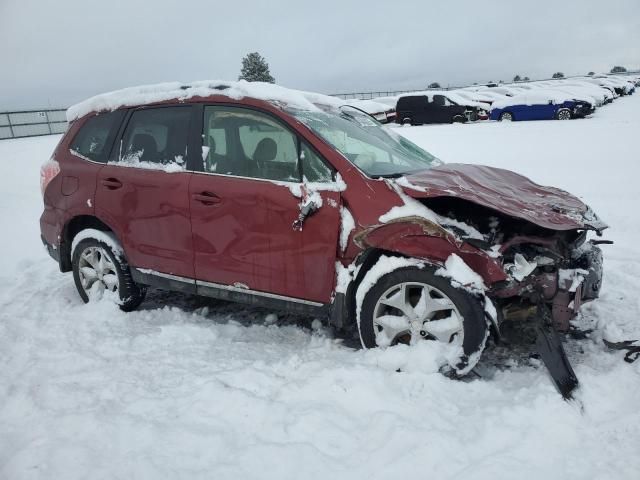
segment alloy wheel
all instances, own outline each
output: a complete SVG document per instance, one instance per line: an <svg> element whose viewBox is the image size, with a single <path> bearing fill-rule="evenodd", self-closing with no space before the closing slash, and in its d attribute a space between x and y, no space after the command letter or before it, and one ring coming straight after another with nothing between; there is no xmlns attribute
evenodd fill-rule
<svg viewBox="0 0 640 480"><path fill-rule="evenodd" d="M105 290L113 292L117 291L119 283L116 267L104 249L98 246L89 246L83 250L79 258L78 269L79 278L83 289L89 298L101 298Z"/></svg>
<svg viewBox="0 0 640 480"><path fill-rule="evenodd" d="M452 300L440 290L428 284L415 282L407 282L398 284L390 288L381 295L374 308L373 320L376 342L380 346L387 346L399 343L409 344L421 339L435 340L446 343L456 342L462 345L464 333L463 318Z"/></svg>

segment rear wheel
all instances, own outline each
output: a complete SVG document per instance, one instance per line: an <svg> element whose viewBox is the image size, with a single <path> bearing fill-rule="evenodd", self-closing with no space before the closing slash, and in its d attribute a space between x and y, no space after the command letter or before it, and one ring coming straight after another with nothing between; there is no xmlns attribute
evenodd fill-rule
<svg viewBox="0 0 640 480"><path fill-rule="evenodd" d="M420 341L433 341L446 343L458 348L453 358L449 359L450 364L458 373L465 374L474 366L483 350L488 333L488 328L481 300L468 292L454 287L448 279L441 276L437 276L432 268L403 267L381 276L364 296L360 310L359 321L359 331L362 344L367 348L392 346L399 343L410 344ZM367 285L365 281L360 285Z"/></svg>
<svg viewBox="0 0 640 480"><path fill-rule="evenodd" d="M72 259L72 266L74 281L79 294L85 303L100 300L106 292L112 292L118 295L120 308L124 311L131 311L138 307L143 300L146 292L145 287L137 285L133 280L127 263L123 256L115 254L112 248L105 242L92 238L86 238L78 243L73 250Z"/></svg>
<svg viewBox="0 0 640 480"><path fill-rule="evenodd" d="M412 121L411 117L404 117L402 120L402 124L405 125L413 125L413 121Z"/></svg>
<svg viewBox="0 0 640 480"><path fill-rule="evenodd" d="M569 109L563 108L557 112L557 119L560 120L567 120L571 119L571 112Z"/></svg>
<svg viewBox="0 0 640 480"><path fill-rule="evenodd" d="M514 119L513 115L509 112L502 112L499 118L500 121L513 121Z"/></svg>
<svg viewBox="0 0 640 480"><path fill-rule="evenodd" d="M464 116L460 115L456 115L455 117L454 115L452 122L455 123L465 123L467 120L468 119Z"/></svg>

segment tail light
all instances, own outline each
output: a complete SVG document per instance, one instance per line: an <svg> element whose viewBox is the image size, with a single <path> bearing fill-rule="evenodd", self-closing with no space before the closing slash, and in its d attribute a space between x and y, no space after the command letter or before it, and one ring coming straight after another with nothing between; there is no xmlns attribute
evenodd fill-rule
<svg viewBox="0 0 640 480"><path fill-rule="evenodd" d="M40 182L41 192L43 196L47 186L60 172L60 167L58 162L57 162L54 157L50 159L41 166L40 173Z"/></svg>

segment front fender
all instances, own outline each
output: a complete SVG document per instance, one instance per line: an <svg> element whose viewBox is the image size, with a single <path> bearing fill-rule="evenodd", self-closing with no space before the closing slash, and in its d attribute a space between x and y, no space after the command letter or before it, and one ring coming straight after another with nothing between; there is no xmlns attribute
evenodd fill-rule
<svg viewBox="0 0 640 480"><path fill-rule="evenodd" d="M459 256L477 273L481 276L487 286L507 280L507 276L499 263L482 250L467 243L455 236L438 224L420 217L405 217L384 224L371 226L354 236L354 241L361 249L374 248L396 253L409 257L420 258L434 264L442 265L450 255L455 254Z"/></svg>

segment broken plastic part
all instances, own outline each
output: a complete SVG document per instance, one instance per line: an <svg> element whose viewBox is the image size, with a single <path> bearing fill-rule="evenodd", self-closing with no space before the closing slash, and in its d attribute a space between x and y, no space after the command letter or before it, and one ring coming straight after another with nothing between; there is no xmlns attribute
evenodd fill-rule
<svg viewBox="0 0 640 480"><path fill-rule="evenodd" d="M304 222L307 217L311 215L318 210L318 206L313 200L309 200L301 207L299 215L297 219L293 222L292 226L293 230L298 231L302 231Z"/></svg>

